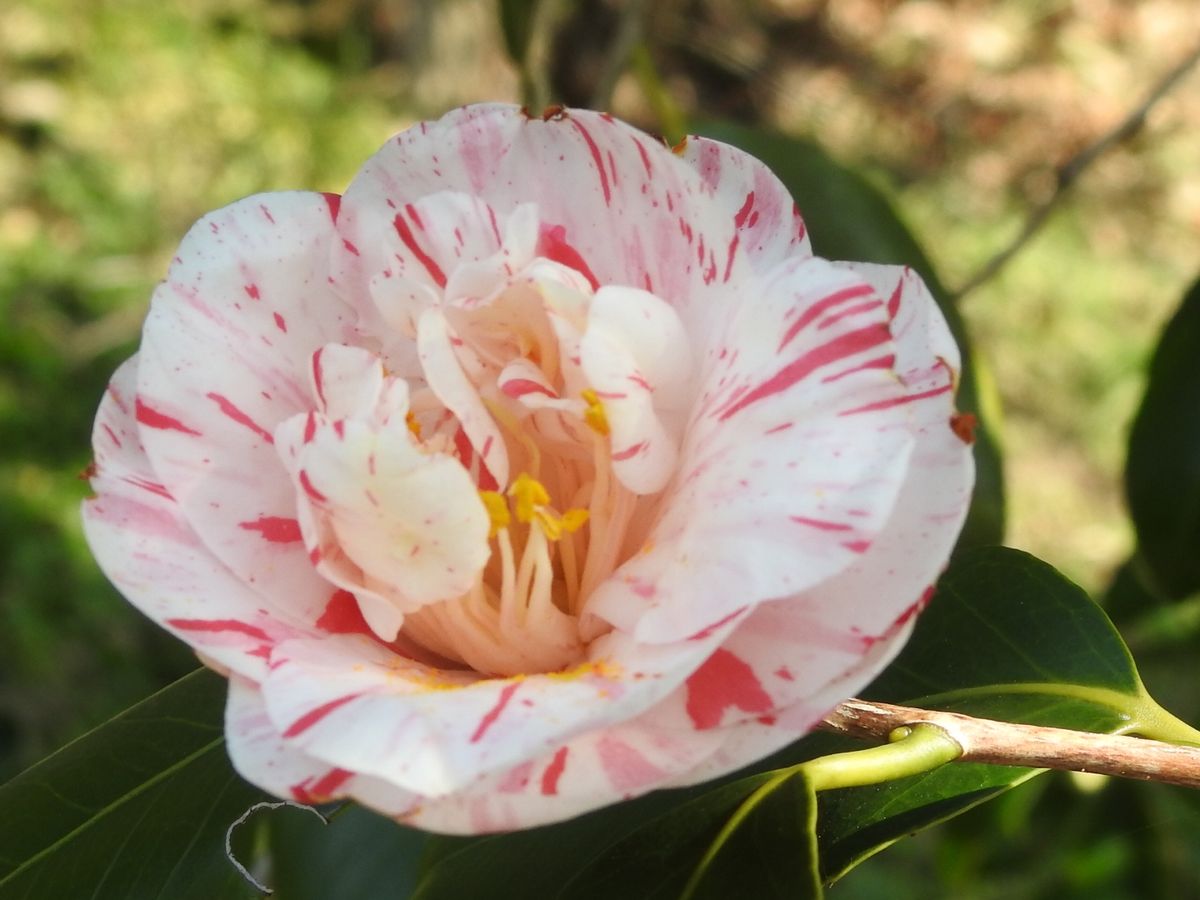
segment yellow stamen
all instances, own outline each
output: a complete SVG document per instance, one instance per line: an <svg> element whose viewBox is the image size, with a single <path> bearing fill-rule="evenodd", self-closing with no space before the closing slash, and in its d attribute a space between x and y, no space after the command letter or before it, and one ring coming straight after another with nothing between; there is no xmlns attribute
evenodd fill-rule
<svg viewBox="0 0 1200 900"><path fill-rule="evenodd" d="M580 529L587 521L590 515L589 510L582 508L573 508L567 510L562 516L561 520L563 528L569 533L574 533Z"/></svg>
<svg viewBox="0 0 1200 900"><path fill-rule="evenodd" d="M581 396L587 405L584 414L584 419L587 425L603 436L607 436L610 432L604 407L595 391L589 388L582 391Z"/></svg>
<svg viewBox="0 0 1200 900"><path fill-rule="evenodd" d="M510 524L511 517L507 502L504 496L494 491L480 490L479 495L489 516L490 523L489 538L495 536Z"/></svg>
<svg viewBox="0 0 1200 900"><path fill-rule="evenodd" d="M515 516L520 523L531 523L535 517L536 507L543 507L549 504L550 498L546 488L539 482L527 473L521 473L513 482L507 494L515 500Z"/></svg>
<svg viewBox="0 0 1200 900"><path fill-rule="evenodd" d="M421 426L419 422L410 410L406 415L405 420L408 428L413 435L419 439L421 436Z"/></svg>

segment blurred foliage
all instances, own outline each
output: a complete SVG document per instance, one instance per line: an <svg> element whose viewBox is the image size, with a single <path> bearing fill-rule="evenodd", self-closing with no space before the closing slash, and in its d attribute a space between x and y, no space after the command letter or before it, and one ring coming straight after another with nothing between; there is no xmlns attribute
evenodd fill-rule
<svg viewBox="0 0 1200 900"><path fill-rule="evenodd" d="M254 191L295 187L338 190L385 137L419 116L475 99L517 99L518 74L503 59L505 43L529 41L523 25L505 30L492 0L198 0L184 5L137 0L21 0L0 10L0 351L0 779L195 665L188 652L132 611L100 577L83 544L77 514L89 452L90 420L109 373L133 350L150 292L186 227L203 212ZM1196 35L1192 2L933 4L902 0L671 0L649 5L635 57L657 86L628 74L614 85L613 111L655 131L671 111L807 137L861 174L913 223L931 262L951 286L962 282L1015 228L1028 204L1053 188L1053 169L1115 119L1166 57ZM1085 179L1071 204L1014 267L971 298L962 311L977 360L989 362L1002 397L1012 539L1044 555L1094 592L1133 547L1118 492L1126 423L1138 403L1154 335L1195 273L1200 190L1195 168L1200 110L1194 91ZM1200 897L1200 805L1195 796L1166 788L1054 776L1036 780L855 868L833 891L834 897L1081 898ZM1165 598L1135 560L1120 569L1106 600L1154 695L1184 717L1200 718L1194 671L1200 645L1200 597ZM592 96L626 8L619 0L564 0L549 73L558 100L583 104ZM1180 364L1194 391L1198 363L1185 355ZM510 19L535 4L501 2Z"/></svg>

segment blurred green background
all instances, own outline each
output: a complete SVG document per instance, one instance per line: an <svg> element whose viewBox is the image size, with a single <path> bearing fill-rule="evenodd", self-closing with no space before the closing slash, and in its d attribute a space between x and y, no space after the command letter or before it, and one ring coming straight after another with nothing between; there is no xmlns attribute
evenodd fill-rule
<svg viewBox="0 0 1200 900"><path fill-rule="evenodd" d="M134 350L150 293L186 228L204 212L255 191L294 188L340 191L363 160L394 131L465 101L522 99L523 77L507 58L500 17L496 0L315 0L288 3L269 0L11 0L0 7L0 746L1 778L195 666L191 655L129 609L100 576L83 545L78 519L92 415L110 372ZM672 0L656 3L551 0L543 5L526 78L569 105L601 105L653 132L670 132L676 119L721 118L811 138L890 195L951 290L963 284L1018 231L1029 210L1053 194L1056 169L1117 123L1166 69L1200 40L1194 0L947 2L924 0ZM1001 420L1010 506L1008 543L1029 550L1097 593L1133 548L1120 488L1126 436L1157 335L1200 265L1200 81L1193 76L1153 110L1143 129L1092 165L1042 233L1001 273L960 302ZM1044 778L855 872L833 896L928 897L932 877L946 896L1186 896L1171 872L1200 869L1200 842L1179 836L1200 823L1195 804L1170 792L1061 779ZM1152 691L1194 722L1197 704L1170 626L1165 655L1142 661ZM903 894L897 875L918 874L919 891Z"/></svg>

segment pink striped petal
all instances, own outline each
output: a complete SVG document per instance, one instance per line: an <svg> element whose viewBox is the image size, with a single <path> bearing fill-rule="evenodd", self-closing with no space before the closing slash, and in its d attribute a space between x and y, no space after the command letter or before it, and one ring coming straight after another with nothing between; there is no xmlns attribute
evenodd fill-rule
<svg viewBox="0 0 1200 900"><path fill-rule="evenodd" d="M813 255L806 228L793 199L786 188L770 170L755 158L728 144L696 136L688 136L680 155L699 172L713 204L734 223L738 250L749 257L757 271L764 272L785 259Z"/></svg>
<svg viewBox="0 0 1200 900"><path fill-rule="evenodd" d="M386 782L323 763L292 748L281 736L268 715L259 685L234 675L231 680L225 718L226 740L233 767L248 781L273 794L306 804L315 805L350 796L370 796L372 808L389 816L401 816L412 813L418 804L418 798Z"/></svg>
<svg viewBox="0 0 1200 900"><path fill-rule="evenodd" d="M810 257L783 265L756 291L758 302L736 307L700 366L701 396L681 455L680 478L668 494L663 515L644 548L599 589L589 609L642 640L659 642L682 639L750 604L793 595L847 568L880 532L896 502L914 445L905 406L894 402L906 389L890 368L895 354L885 305L867 282L822 260Z"/></svg>
<svg viewBox="0 0 1200 900"><path fill-rule="evenodd" d="M211 552L244 584L265 586L273 598L286 597L291 608L315 620L328 595L328 585L313 572L301 542L271 539L272 532L253 523L296 519L295 492L272 443L276 424L313 406L308 374L313 351L326 343L350 338L353 315L328 288L326 262L334 233L330 206L322 194L290 193L251 197L204 217L187 235L164 283L157 291L143 334L137 398L141 439L158 478L179 501L182 515Z"/></svg>
<svg viewBox="0 0 1200 900"><path fill-rule="evenodd" d="M694 168L655 140L604 114L574 109L544 120L507 105L485 104L461 108L434 122L424 122L393 138L367 163L345 193L338 225L344 242L355 249L339 253L334 279L347 297L359 295L374 276L391 264L392 251L379 245L378 236L393 230L396 214L415 199L442 191L457 191L480 198L502 219L525 202L535 206L541 223L538 253L582 273L595 286L611 284L646 288L678 308L700 302L724 277L737 228L731 215L711 215L711 194Z"/></svg>
<svg viewBox="0 0 1200 900"><path fill-rule="evenodd" d="M476 779L502 770L580 735L634 718L677 689L704 658L738 625L736 619L693 641L666 646L643 646L616 632L591 642L588 660L564 671L507 678L485 678L470 672L437 669L401 656L360 636L296 641L276 650L263 690L273 722L290 744L330 764L379 777L431 799L462 789Z"/></svg>
<svg viewBox="0 0 1200 900"><path fill-rule="evenodd" d="M177 501L159 480L138 442L135 406L138 357L125 362L113 377L96 418L94 440L98 453L91 486L97 495L83 504L84 531L90 547L106 575L137 608L219 665L249 677L263 677L272 647L280 641L307 633L305 623L275 606L227 570L206 548L189 525Z"/></svg>

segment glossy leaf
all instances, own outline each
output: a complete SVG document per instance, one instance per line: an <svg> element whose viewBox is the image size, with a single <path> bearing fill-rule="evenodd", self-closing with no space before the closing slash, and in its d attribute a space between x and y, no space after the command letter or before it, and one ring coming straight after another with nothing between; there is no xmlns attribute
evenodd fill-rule
<svg viewBox="0 0 1200 900"><path fill-rule="evenodd" d="M562 888L560 896L601 900L612 897L645 897L654 900L721 900L736 896L798 900L822 896L816 856L816 798L810 783L802 773L766 774L730 783L648 822L605 849Z"/></svg>
<svg viewBox="0 0 1200 900"><path fill-rule="evenodd" d="M1131 431L1126 476L1126 491L1138 538L1139 556L1154 587L1173 599L1180 599L1200 590L1200 280L1186 294L1181 305L1164 330L1150 366L1148 386Z"/></svg>
<svg viewBox="0 0 1200 900"><path fill-rule="evenodd" d="M430 835L401 825L361 807L351 805L332 813L328 825L304 810L281 808L268 813L272 868L272 886L284 900L380 900L384 898L408 898L415 888L419 858Z"/></svg>
<svg viewBox="0 0 1200 900"><path fill-rule="evenodd" d="M1164 711L1147 695L1126 647L1101 609L1080 589L1048 565L1018 550L987 548L961 553L939 583L937 593L902 654L862 696L922 708L950 710L987 718L1108 733L1140 733L1167 740L1194 737L1194 732ZM874 786L822 793L819 801L819 833L824 876L833 879L862 859L903 836L954 815L1036 774L1033 770L956 762L926 774ZM847 746L820 735L804 748L805 756Z"/></svg>
<svg viewBox="0 0 1200 900"><path fill-rule="evenodd" d="M815 804L812 789L802 774L784 777L768 772L721 784L659 793L546 828L478 839L434 839L421 886L412 900L454 900L464 897L606 900L613 897L635 897L647 900L720 900L736 896L798 900L822 896L816 865Z"/></svg>
<svg viewBox="0 0 1200 900"><path fill-rule="evenodd" d="M223 735L224 680L205 669L187 676L72 743L0 788L0 900L89 897L119 900L206 900L257 896L225 857L225 836L230 823L264 795L238 778L226 758Z"/></svg>
<svg viewBox="0 0 1200 900"><path fill-rule="evenodd" d="M964 365L958 399L960 409L974 414L978 421L975 448L977 477L971 510L959 546L966 547L1001 543L1004 529L1003 473L998 445L981 406L980 361L972 351L964 323L929 260L884 194L866 179L830 158L818 145L805 140L722 122L698 124L698 133L736 145L763 161L785 183L803 214L815 252L828 258L908 265L922 276L946 317L952 332L963 353Z"/></svg>

